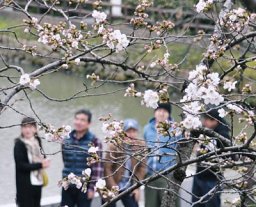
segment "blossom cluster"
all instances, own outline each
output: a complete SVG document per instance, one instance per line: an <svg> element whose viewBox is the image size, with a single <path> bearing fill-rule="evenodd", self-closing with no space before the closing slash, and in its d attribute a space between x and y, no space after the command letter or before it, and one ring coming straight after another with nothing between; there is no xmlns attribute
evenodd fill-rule
<svg viewBox="0 0 256 207"><path fill-rule="evenodd" d="M95 9L92 13L92 17L95 18L97 24L98 23L99 24L104 22L106 20L107 16L105 12L100 12L96 10Z"/></svg>
<svg viewBox="0 0 256 207"><path fill-rule="evenodd" d="M25 45L24 43L23 48L23 50L28 53L32 55L32 56L36 56L37 54L36 50L37 48L35 45L31 46Z"/></svg>
<svg viewBox="0 0 256 207"><path fill-rule="evenodd" d="M169 101L168 88L164 86L163 85L162 89L157 92L150 89L144 91L144 93L140 92L138 92L135 88L134 84L129 84L131 85L127 88L125 93L124 96L141 97L142 97L141 104L147 106L145 107L156 109L158 106L158 102L167 102Z"/></svg>
<svg viewBox="0 0 256 207"><path fill-rule="evenodd" d="M204 56L209 59L214 59L214 60L218 58L219 57L223 56L226 50L227 46L229 42L228 39L225 39L221 38L221 36L215 34L211 36L210 41L210 46L206 53L205 52Z"/></svg>
<svg viewBox="0 0 256 207"><path fill-rule="evenodd" d="M140 26L145 26L149 24L144 20L150 16L146 13L146 9L152 5L152 2L147 0L144 0L140 2L137 6L134 13L135 17L131 19L130 23L134 25L135 26L139 27Z"/></svg>
<svg viewBox="0 0 256 207"><path fill-rule="evenodd" d="M241 115L243 116L239 118L239 122L246 122L248 124L253 125L255 118L255 113L251 110L245 110L242 106L234 104L227 104L226 106L226 110L223 108L221 108L218 110L219 116L223 118L229 114L234 114Z"/></svg>
<svg viewBox="0 0 256 207"><path fill-rule="evenodd" d="M121 31L119 30L115 30L110 32L105 32L103 36L103 42L111 49L116 50L114 51L119 52L125 49L129 44L129 40L128 40L126 35L121 33Z"/></svg>
<svg viewBox="0 0 256 207"><path fill-rule="evenodd" d="M106 185L106 181L104 179L100 179L96 182L95 187L96 191L100 192L99 193L105 201L109 201L110 200L116 196L118 195L119 191L119 187L117 186L112 186L112 188L111 189L107 189Z"/></svg>
<svg viewBox="0 0 256 207"><path fill-rule="evenodd" d="M181 129L182 128L178 127L178 123L172 122L174 121L166 120L167 121L158 123L156 127L158 134L160 134L164 136L168 136L175 137L180 136L182 133Z"/></svg>
<svg viewBox="0 0 256 207"><path fill-rule="evenodd" d="M59 186L64 188L64 190L66 190L68 189L70 185L75 185L77 189L81 189L82 187L82 192L86 193L87 191L87 185L90 179L91 174L91 170L89 167L82 172L82 176L81 177L77 176L73 173L71 173L66 177L59 181Z"/></svg>
<svg viewBox="0 0 256 207"><path fill-rule="evenodd" d="M234 9L227 13L224 18L220 23L221 25L226 27L228 29L232 31L239 32L243 31L249 23L250 17L249 13L244 9L242 8L237 8L239 9Z"/></svg>
<svg viewBox="0 0 256 207"><path fill-rule="evenodd" d="M125 132L123 130L123 122L121 121L117 121L113 120L115 121L104 122L102 126L102 130L103 132L106 136L105 140L108 142L108 141L113 142L120 143L123 139L125 136Z"/></svg>
<svg viewBox="0 0 256 207"><path fill-rule="evenodd" d="M71 173L66 177L59 181L58 185L66 190L68 189L70 185L75 185L77 189L81 189L82 192L86 193L87 191L87 186L90 179L91 174L91 170L89 167L82 172L82 176L77 176L73 173ZM113 198L118 195L119 189L119 187L117 186L113 186L109 191L106 186L106 182L105 180L100 178L96 183L95 186L95 190L99 192L102 197L106 200L109 200Z"/></svg>
<svg viewBox="0 0 256 207"><path fill-rule="evenodd" d="M47 141L62 141L67 138L69 138L69 135L72 129L71 126L67 125L63 125L63 126L57 129L56 129L51 125L46 125L48 126L44 126L45 130L45 132L46 132L44 136Z"/></svg>
<svg viewBox="0 0 256 207"><path fill-rule="evenodd" d="M235 84L236 86L237 81L231 82L233 81L226 81L224 84L223 88L229 91L230 93L230 91L235 89L236 88Z"/></svg>
<svg viewBox="0 0 256 207"><path fill-rule="evenodd" d="M83 38L83 36L80 30L78 30L74 24L69 24L67 28L66 23L62 22L58 23L60 24L54 25L49 23L45 23L41 26L38 21L34 16L31 21L25 20L23 21L28 24L28 26L24 31L24 32L28 32L30 28L34 28L37 30L39 38L38 37L38 42L51 46L54 50L58 48L58 47L66 46L69 52L72 49L78 49L79 45Z"/></svg>
<svg viewBox="0 0 256 207"><path fill-rule="evenodd" d="M25 74L27 73L23 74L22 74L20 78L19 83L21 85L30 87L33 91L34 90L36 89L39 84L40 86L40 81L37 79L31 79L29 74Z"/></svg>
<svg viewBox="0 0 256 207"><path fill-rule="evenodd" d="M89 166L95 163L99 162L100 158L97 152L98 152L99 148L92 145L88 150L88 154L90 155L87 159L87 163Z"/></svg>
<svg viewBox="0 0 256 207"><path fill-rule="evenodd" d="M150 90L147 90L144 92L143 99L141 102L141 104L146 106L147 107L156 109L158 107L158 103L160 99L158 93L155 91L148 89Z"/></svg>
<svg viewBox="0 0 256 207"><path fill-rule="evenodd" d="M137 91L135 88L135 86L132 82L132 84L130 84L128 88L126 90L124 96L127 97L129 96L134 97L141 97L142 95L142 93Z"/></svg>
<svg viewBox="0 0 256 207"><path fill-rule="evenodd" d="M211 73L209 73L206 66L202 64L197 66L196 65L196 70L191 71L189 74L188 80L191 82L185 90L185 94L186 93L182 100L183 101L190 101L201 100L201 98L206 105L211 104L218 106L220 103L224 101L224 99L222 95L218 92L218 86L220 82L219 74L215 72Z"/></svg>
<svg viewBox="0 0 256 207"><path fill-rule="evenodd" d="M196 67L196 70L190 71L188 79L190 82L185 90L185 94L183 97L182 102L189 102L184 105L183 109L186 116L186 118L181 122L185 128L189 129L196 128L201 126L200 118L197 114L202 110L204 105L212 104L217 106L224 101L224 97L218 92L218 86L220 82L219 73L209 73L205 65L201 64Z"/></svg>
<svg viewBox="0 0 256 207"><path fill-rule="evenodd" d="M167 31L173 28L174 28L175 24L172 21L168 20L164 20L160 22L158 22L154 25L151 26L150 24L148 27L150 30L151 31L157 32L155 33L159 36L163 34L163 32Z"/></svg>
<svg viewBox="0 0 256 207"><path fill-rule="evenodd" d="M114 30L105 28L104 25L105 22L107 17L106 13L95 10L94 10L92 14L92 16L95 20L97 24L94 28L98 28L98 34L102 35L103 37L103 42L111 49L116 51L117 52L123 51L129 44L130 41L128 40L126 35L121 33L121 31L119 30Z"/></svg>
<svg viewBox="0 0 256 207"><path fill-rule="evenodd" d="M245 132L243 132L241 133L235 137L235 140L237 144L244 144L248 139L247 133Z"/></svg>
<svg viewBox="0 0 256 207"><path fill-rule="evenodd" d="M214 0L198 0L200 1L196 4L195 8L196 6L196 11L199 13L207 11L212 5L214 2Z"/></svg>

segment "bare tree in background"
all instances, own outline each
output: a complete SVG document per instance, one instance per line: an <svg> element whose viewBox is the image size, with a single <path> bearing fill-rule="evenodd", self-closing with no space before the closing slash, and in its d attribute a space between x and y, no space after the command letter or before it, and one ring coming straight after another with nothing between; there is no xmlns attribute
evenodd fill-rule
<svg viewBox="0 0 256 207"><path fill-rule="evenodd" d="M57 0L16 1L12 0L5 0L0 3L2 12L7 12L7 8L24 17L18 25L12 25L0 30L2 39L7 36L14 41L6 43L2 41L0 45L2 65L0 72L0 80L6 79L8 83L0 88L0 116L12 110L22 113L15 109L17 104L16 94L22 94L29 100L29 93L37 93L49 101L66 102L79 98L112 94L117 91L110 91L106 93L91 93L92 89L99 88L105 84L112 83L119 84L125 95L140 99L145 107L156 108L159 102L169 102L183 111L183 120L179 122L171 122L161 123L158 127L158 133L167 135L171 126L176 129L173 133L184 136L177 143L176 155L168 155L176 158L176 163L168 168L142 180L138 180L133 175L130 179L135 181L133 185L118 195L117 188L107 189L104 185L104 176L98 186L98 192L112 202L117 201L125 194L160 177L164 178L169 186L165 191L162 207L175 206L175 201L179 197L178 192L183 181L187 177L185 172L187 167L195 163L203 163L209 167L216 165L220 170L229 169L235 169L240 177L233 179L226 178L220 181L218 188L223 190L209 192L209 196L215 193L224 193L232 189L241 196L235 201L230 201L231 206L246 206L250 203L256 203L255 196L256 191L252 183L256 156L255 145L256 126L255 117L255 81L256 59L255 50L256 27L255 23L256 15L238 3L231 0L201 0L189 11L194 11L189 17L185 19L182 12L178 11L172 18L166 19L159 17L158 21L153 21L150 15L153 7L152 2L145 0L139 1L130 20L109 21L103 1L70 0L66 5ZM86 76L92 82L92 86L85 85L83 89L64 99L59 99L49 96L47 92L40 90L40 80L42 76L48 77L57 72L67 71L80 66L86 70L91 62L96 69ZM201 126L200 115L207 113L207 107L210 103L218 111L220 116L230 119L231 140ZM117 121L110 117L101 117L106 134L106 141L121 147L121 142L124 136L121 120ZM66 135L68 130L63 127L57 129L52 127L38 116L29 101L31 109L35 114L47 140L51 141L62 142ZM33 71L29 73L21 64L13 64L5 57L5 53L24 54L32 59L43 59L45 64L41 67L33 66ZM210 142L215 138L226 144L222 149L216 148L198 157L191 157L191 152L195 143ZM155 156L156 149L150 152L145 145L129 154L144 163L148 156ZM198 17L202 17L213 24L213 28L197 30L193 25L203 23L198 21ZM201 61L194 65L188 64L186 59L197 50L201 51ZM111 162L98 157L97 150L92 148L90 162ZM175 44L182 44L187 48L182 55L172 51ZM182 98L176 101L171 98L172 91L181 91ZM129 79L123 81L116 78L120 72L131 75ZM35 14L30 10L33 5L44 9L42 14ZM195 138L191 136L190 131L212 135ZM239 119L240 133L234 133L234 123L235 119ZM92 13L78 13L89 5L93 7ZM75 178L85 186L89 176L85 173L86 179ZM158 147L170 147L172 140ZM124 159L117 163L121 168L125 166ZM146 86L147 90L140 90L139 84ZM181 198L193 206L194 204L186 198ZM64 183L66 188L70 180L66 178ZM130 84L125 91L123 84ZM0 126L1 129L13 126ZM49 18L52 13L57 17ZM132 175L135 169L130 169Z"/></svg>

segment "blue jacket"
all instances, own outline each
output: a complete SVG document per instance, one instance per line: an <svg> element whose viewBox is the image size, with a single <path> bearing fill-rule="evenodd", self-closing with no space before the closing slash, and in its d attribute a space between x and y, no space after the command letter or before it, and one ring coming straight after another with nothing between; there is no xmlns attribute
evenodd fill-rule
<svg viewBox="0 0 256 207"><path fill-rule="evenodd" d="M154 174L154 172L158 172L172 166L177 163L176 162L176 151L172 149L177 147L177 143L171 144L167 145L169 146L161 147L163 145L174 142L182 138L181 137L181 136L177 137L173 137L165 136L158 134L156 128L156 123L155 118L154 118L149 121L149 122L144 128L144 138L149 149L149 153L151 151L147 159L147 163L148 167L147 174L150 175ZM170 128L170 132L174 129Z"/></svg>
<svg viewBox="0 0 256 207"><path fill-rule="evenodd" d="M75 138L75 131L70 132L70 138L65 140L62 147L62 151L64 166L62 173L64 177L68 176L71 172L78 176L81 176L84 169L88 168L87 161L88 156L89 158L88 151L89 147L88 145L94 141L95 137L91 132L88 132L80 139L79 140Z"/></svg>

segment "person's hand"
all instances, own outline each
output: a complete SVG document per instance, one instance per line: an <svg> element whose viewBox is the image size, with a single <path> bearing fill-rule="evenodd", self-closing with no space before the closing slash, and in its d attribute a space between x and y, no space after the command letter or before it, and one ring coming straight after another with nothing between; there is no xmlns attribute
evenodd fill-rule
<svg viewBox="0 0 256 207"><path fill-rule="evenodd" d="M140 198L140 189L135 189L132 193L133 197L134 195L135 201L139 202Z"/></svg>
<svg viewBox="0 0 256 207"><path fill-rule="evenodd" d="M91 200L92 199L94 198L94 191L90 190L87 192L87 198Z"/></svg>
<svg viewBox="0 0 256 207"><path fill-rule="evenodd" d="M43 159L42 164L42 168L48 168L50 165L50 160L48 159Z"/></svg>

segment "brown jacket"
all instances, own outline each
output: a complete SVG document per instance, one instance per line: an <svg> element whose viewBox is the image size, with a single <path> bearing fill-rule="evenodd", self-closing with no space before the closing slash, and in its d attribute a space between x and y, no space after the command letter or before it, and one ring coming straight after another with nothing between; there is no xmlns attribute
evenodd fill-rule
<svg viewBox="0 0 256 207"><path fill-rule="evenodd" d="M113 186L117 186L119 182L120 182L123 176L126 169L125 168L125 161L127 158L127 154L129 153L125 153L125 147L112 144L110 144L106 153L104 165L104 176L106 177L106 181L107 187L109 189ZM129 169L133 175L131 181L134 182L141 180L144 178L146 171L146 163L145 159L141 154L140 152L142 152L144 148L145 144L141 141L137 141L133 144L129 145L127 145L129 149L131 149L129 154L131 154L131 169Z"/></svg>

